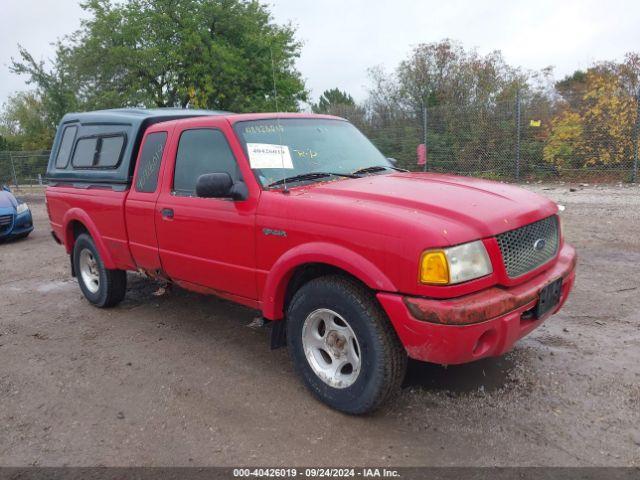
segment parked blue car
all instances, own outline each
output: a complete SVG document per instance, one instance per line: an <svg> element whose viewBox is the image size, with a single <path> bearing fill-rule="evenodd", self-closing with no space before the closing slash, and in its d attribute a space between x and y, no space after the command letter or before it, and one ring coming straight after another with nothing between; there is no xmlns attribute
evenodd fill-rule
<svg viewBox="0 0 640 480"><path fill-rule="evenodd" d="M0 242L10 238L23 238L28 236L34 228L31 211L25 202L17 200L8 188L3 186L0 190Z"/></svg>

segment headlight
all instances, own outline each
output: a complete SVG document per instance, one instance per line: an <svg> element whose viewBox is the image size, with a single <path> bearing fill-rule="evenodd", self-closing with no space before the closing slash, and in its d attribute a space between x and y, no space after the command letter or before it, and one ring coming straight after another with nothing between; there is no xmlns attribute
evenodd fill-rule
<svg viewBox="0 0 640 480"><path fill-rule="evenodd" d="M481 240L444 249L426 251L421 255L419 278L420 282L426 284L439 285L456 284L484 276L492 273L492 265L483 243Z"/></svg>
<svg viewBox="0 0 640 480"><path fill-rule="evenodd" d="M21 203L17 205L16 210L18 215L27 212L29 209L27 203Z"/></svg>
<svg viewBox="0 0 640 480"><path fill-rule="evenodd" d="M562 213L564 212L566 207L564 205L558 204L557 203L558 208L558 212L557 216L558 220L558 225L561 236L564 237L564 226L563 217Z"/></svg>

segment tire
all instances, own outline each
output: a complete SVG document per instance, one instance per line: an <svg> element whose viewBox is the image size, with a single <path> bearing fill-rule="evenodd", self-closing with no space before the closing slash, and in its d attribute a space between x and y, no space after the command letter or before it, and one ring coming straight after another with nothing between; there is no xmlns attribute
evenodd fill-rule
<svg viewBox="0 0 640 480"><path fill-rule="evenodd" d="M338 275L316 278L302 286L294 295L287 310L287 345L296 371L304 383L317 398L333 408L346 413L357 415L372 412L399 391L406 372L407 355L388 319L370 290L353 280Z"/></svg>
<svg viewBox="0 0 640 480"><path fill-rule="evenodd" d="M123 300L126 292L126 271L120 270L110 270L105 267L92 238L87 234L82 234L77 237L73 250L73 264L80 288L86 299L95 306L102 308L107 308L115 306Z"/></svg>

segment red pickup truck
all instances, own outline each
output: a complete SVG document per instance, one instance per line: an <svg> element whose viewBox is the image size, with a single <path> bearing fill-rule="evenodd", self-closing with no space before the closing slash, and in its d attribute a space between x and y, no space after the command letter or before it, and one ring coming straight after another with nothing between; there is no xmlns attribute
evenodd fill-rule
<svg viewBox="0 0 640 480"><path fill-rule="evenodd" d="M503 354L563 305L574 283L576 253L563 239L557 204L513 185L447 175L405 172L385 157L350 122L331 116L300 114L239 114L186 110L136 110L124 109L66 115L58 130L48 168L47 206L54 238L65 247L81 289L88 301L99 307L114 307L125 296L127 271L138 271L197 292L216 295L259 310L272 327L271 346L287 345L296 370L313 395L334 408L356 415L373 410L400 388L408 358L441 364L457 364Z"/></svg>

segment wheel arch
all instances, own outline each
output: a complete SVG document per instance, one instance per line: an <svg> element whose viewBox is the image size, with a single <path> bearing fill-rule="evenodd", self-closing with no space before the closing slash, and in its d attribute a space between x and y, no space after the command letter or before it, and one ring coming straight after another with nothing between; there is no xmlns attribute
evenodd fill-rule
<svg viewBox="0 0 640 480"><path fill-rule="evenodd" d="M110 253L104 242L104 241L91 217L84 211L80 209L74 208L67 211L63 219L64 231L64 243L67 253L71 255L74 247L77 236L83 233L89 234L94 242L104 265L109 269L114 269L116 266Z"/></svg>
<svg viewBox="0 0 640 480"><path fill-rule="evenodd" d="M274 265L268 274L263 293L262 309L264 317L270 320L279 320L283 318L286 305L297 289L310 280L326 274L342 274L361 282L373 291L398 291L392 281L375 265L369 260L352 250L338 245L322 243L311 243L294 248L283 255Z"/></svg>

